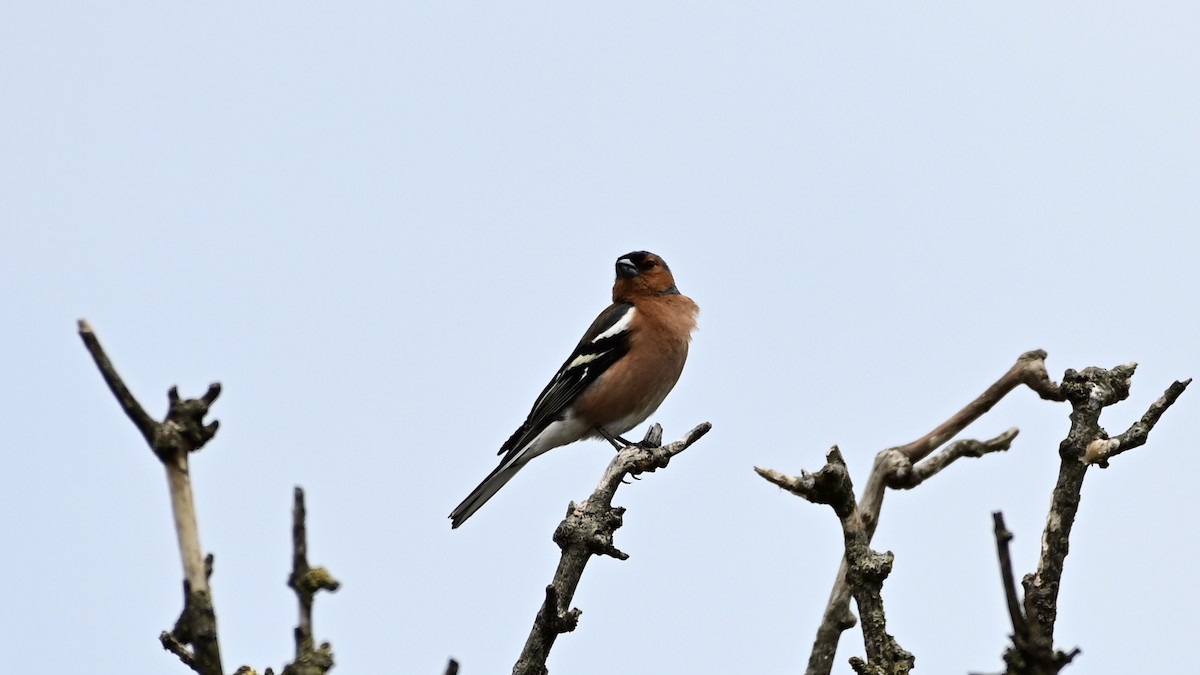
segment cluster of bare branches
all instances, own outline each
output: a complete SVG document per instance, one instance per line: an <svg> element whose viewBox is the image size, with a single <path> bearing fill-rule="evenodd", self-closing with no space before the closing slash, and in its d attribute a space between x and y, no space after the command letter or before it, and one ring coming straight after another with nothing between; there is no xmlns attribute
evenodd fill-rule
<svg viewBox="0 0 1200 675"><path fill-rule="evenodd" d="M916 661L888 631L881 590L893 564L893 554L870 549L887 489L913 489L963 457L979 457L1009 448L1019 432L1015 427L989 440L951 440L1022 384L1047 400L1071 405L1071 427L1058 449L1061 461L1036 571L1021 578L1023 597L1019 596L1008 546L1012 536L998 511L993 522L1003 588L1013 628L1012 643L1004 654L1005 675L1047 675L1058 672L1080 652L1058 650L1053 645L1058 595L1072 526L1079 507L1082 484L1089 466L1107 467L1111 458L1143 444L1158 421L1191 381L1174 382L1140 419L1122 433L1110 437L1100 425L1101 411L1127 398L1136 364L1066 371L1061 385L1050 379L1045 364L1045 351L1027 352L987 390L925 436L907 444L878 452L861 496L856 499L848 467L838 447L831 448L820 471L792 476L770 469L754 468L765 480L811 502L831 506L842 527L845 553L813 645L805 675L829 675L842 633L859 621L849 608L853 598L861 618L866 658L851 657L850 666L861 675L909 673ZM175 388L169 390L169 411L161 423L149 416L121 380L86 321L79 321L79 333L108 386L166 470L184 572L184 608L173 629L159 636L164 647L200 675L223 675L215 615L209 584L214 557L202 555L189 473L189 457L214 437L219 424L203 422L221 390L215 383L198 399L181 400ZM662 445L662 428L653 424L643 441L618 451L594 492L580 505L572 502L552 538L561 550L560 561L513 671L514 675L545 675L548 656L558 636L577 628L581 611L569 606L591 556L629 557L614 545L614 532L623 525L624 509L611 504L624 479L667 467L670 460L704 436L711 427L706 421L673 443ZM293 511L293 568L288 583L297 596L301 615L295 631L296 655L282 675L323 675L334 666L330 644L316 644L312 627L313 598L319 590L335 591L339 584L325 568L308 565L304 493L296 487ZM460 667L452 658L444 672L455 675ZM243 665L234 675L252 675L255 671Z"/></svg>
<svg viewBox="0 0 1200 675"><path fill-rule="evenodd" d="M878 524L886 489L912 489L962 457L977 457L1009 448L1018 431L1014 428L988 441L959 440L930 456L1022 383L1044 399L1071 404L1071 428L1059 447L1061 462L1058 480L1053 491L1037 571L1022 578L1023 602L1017 595L1007 543L1012 539L1000 513L994 514L994 528L1005 594L1013 626L1012 644L1004 654L1007 675L1046 675L1057 673L1079 653L1078 648L1066 653L1053 647L1058 593L1071 531L1079 505L1082 483L1090 465L1106 468L1111 457L1144 444L1150 431L1191 381L1175 381L1128 430L1111 438L1099 424L1102 410L1127 398L1136 364L1131 363L1108 369L1090 367L1081 371L1067 370L1060 385L1050 379L1045 364L1046 352L1040 350L1024 353L1000 379L955 415L915 442L883 450L877 455L862 497L855 501L845 462L836 447L828 453L826 465L819 472L790 476L769 469L755 468L764 479L809 501L833 506L844 531L845 554L810 654L806 675L829 675L842 633L857 623L848 605L853 595L861 617L867 659L851 658L855 673L905 673L912 669L916 659L887 634L880 589L891 568L892 554L872 551L868 546Z"/></svg>
<svg viewBox="0 0 1200 675"><path fill-rule="evenodd" d="M79 320L78 332L107 385L124 411L140 432L165 469L184 574L184 607L173 628L160 634L162 646L199 675L223 675L216 616L209 583L213 570L214 556L202 553L189 468L190 454L199 450L214 437L219 427L218 421L205 424L204 419L222 390L218 383L211 384L205 394L197 399L181 399L175 386L168 391L169 407L165 420L158 422L149 415L126 386L86 321ZM283 667L280 675L324 675L334 666L330 643L315 644L312 628L313 599L318 590L336 591L339 584L325 568L309 566L307 555L306 515L303 490L297 486L294 495L292 539L293 567L288 582L299 600L299 622L294 631L296 650L294 660ZM235 670L235 675L255 675L256 671L246 665ZM267 668L263 675L273 675L273 669Z"/></svg>

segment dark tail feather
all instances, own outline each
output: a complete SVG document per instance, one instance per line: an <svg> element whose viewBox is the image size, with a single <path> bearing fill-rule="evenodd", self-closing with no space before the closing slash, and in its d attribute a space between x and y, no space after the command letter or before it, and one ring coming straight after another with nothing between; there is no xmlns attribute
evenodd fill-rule
<svg viewBox="0 0 1200 675"><path fill-rule="evenodd" d="M525 461L509 461L505 459L498 467L455 508L449 516L452 522L452 528L457 528L479 509L507 483L526 463Z"/></svg>

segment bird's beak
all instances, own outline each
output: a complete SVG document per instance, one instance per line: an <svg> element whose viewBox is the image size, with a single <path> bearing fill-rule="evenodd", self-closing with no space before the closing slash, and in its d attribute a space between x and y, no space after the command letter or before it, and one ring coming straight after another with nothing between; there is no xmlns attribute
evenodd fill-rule
<svg viewBox="0 0 1200 675"><path fill-rule="evenodd" d="M627 258L621 258L615 263L617 277L626 278L632 278L638 276L639 272L635 264Z"/></svg>

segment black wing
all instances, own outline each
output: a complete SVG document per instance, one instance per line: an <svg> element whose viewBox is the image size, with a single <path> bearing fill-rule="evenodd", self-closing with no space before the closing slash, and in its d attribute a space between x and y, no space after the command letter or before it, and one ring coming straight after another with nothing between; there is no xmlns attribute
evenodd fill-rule
<svg viewBox="0 0 1200 675"><path fill-rule="evenodd" d="M555 421L563 419L563 413L578 397L582 392L614 363L627 353L629 348L629 323L635 307L628 303L617 303L608 308L598 316L570 355L536 400L526 420L501 448L498 455L523 447Z"/></svg>

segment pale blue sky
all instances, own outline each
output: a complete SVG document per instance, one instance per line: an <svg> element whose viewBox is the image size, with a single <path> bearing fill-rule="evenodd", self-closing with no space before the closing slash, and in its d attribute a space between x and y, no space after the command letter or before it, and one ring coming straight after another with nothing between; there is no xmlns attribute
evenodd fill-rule
<svg viewBox="0 0 1200 675"><path fill-rule="evenodd" d="M540 457L458 532L445 515L484 476L537 393L608 298L614 258L635 248L659 252L703 311L689 364L677 389L655 416L672 440L705 419L715 430L670 466L617 494L629 511L615 543L633 557L592 562L575 599L583 620L552 652L552 673L800 673L841 552L834 516L765 484L750 468L815 469L838 442L860 486L876 450L916 438L985 388L1026 349L1045 348L1056 380L1066 368L1140 361L1131 399L1104 419L1120 432L1174 379L1200 375L1195 297L1200 215L1200 10L1190 3L833 5L778 3L427 4L227 3L187 6L146 3L10 3L0 9L0 198L3 340L0 442L6 461L0 492L0 577L9 580L0 613L6 668L20 672L186 673L155 641L179 613L181 575L161 469L105 388L75 334L75 319L88 317L137 396L159 416L170 384L193 396L219 379L221 433L194 461L203 544L217 556L214 585L226 665L279 666L290 656L295 603L286 586L291 486L308 489L312 561L328 565L345 587L317 603L317 638L333 641L340 673L438 673L454 655L467 675L509 672L558 558L550 537L569 500L587 496L612 453L606 443L586 442ZM989 513L1005 510L1020 573L1033 569L1068 410L1019 390L967 433L976 438L1022 428L1011 453L963 462L914 492L889 495L875 546L898 556L884 595L893 632L927 674L998 671L1008 632ZM1200 400L1188 391L1143 447L1088 477L1063 589L1059 645L1084 649L1072 673L1168 672L1197 630L1195 444L1187 440ZM863 648L848 633L835 672Z"/></svg>

